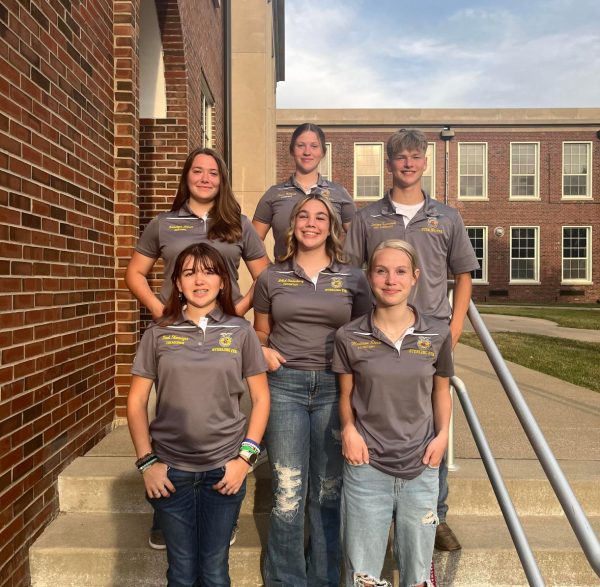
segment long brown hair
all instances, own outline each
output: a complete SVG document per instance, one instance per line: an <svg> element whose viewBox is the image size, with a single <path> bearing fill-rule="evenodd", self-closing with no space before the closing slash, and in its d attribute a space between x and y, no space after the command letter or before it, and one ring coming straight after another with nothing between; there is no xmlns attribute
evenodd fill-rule
<svg viewBox="0 0 600 587"><path fill-rule="evenodd" d="M171 293L165 305L160 323L161 326L167 326L177 321L181 315L185 304L185 300L178 290L177 281L182 275L184 264L189 257L193 258L195 271L200 267L211 270L221 277L223 287L218 293L217 301L224 313L235 316L236 312L232 297L231 279L222 255L211 245L204 243L195 243L184 249L177 257L171 277L172 285Z"/></svg>
<svg viewBox="0 0 600 587"><path fill-rule="evenodd" d="M290 223L286 233L286 244L287 248L286 253L277 259L278 262L283 262L295 256L298 249L298 243L294 233L296 217L297 217L305 203L311 200L316 200L322 203L325 207L329 216L330 226L330 232L325 244L326 252L331 259L339 263L346 263L346 258L342 251L342 242L340 237L343 229L342 225L332 206L330 200L317 191L313 191L299 200L293 208L290 218Z"/></svg>
<svg viewBox="0 0 600 587"><path fill-rule="evenodd" d="M297 141L301 134L308 132L312 132L316 134L320 144L322 151L323 155L325 155L327 150L326 146L326 142L325 135L323 131L318 125L311 123L306 122L298 126L294 131L291 137L290 142L289 148L290 154L293 154L294 149Z"/></svg>
<svg viewBox="0 0 600 587"><path fill-rule="evenodd" d="M187 177L196 156L201 155L211 156L217 164L220 180L219 191L210 212L210 221L207 235L209 239L220 240L230 243L238 242L242 237L241 208L234 195L232 190L226 165L222 158L215 150L208 148L195 148L188 156L183 166L178 188L170 211L178 211L190 197L187 181Z"/></svg>

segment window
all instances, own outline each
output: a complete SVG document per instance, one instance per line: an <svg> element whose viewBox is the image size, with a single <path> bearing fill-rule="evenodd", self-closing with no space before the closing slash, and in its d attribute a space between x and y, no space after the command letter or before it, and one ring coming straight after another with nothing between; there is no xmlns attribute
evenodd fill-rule
<svg viewBox="0 0 600 587"><path fill-rule="evenodd" d="M354 148L354 193L355 199L373 199L382 197L383 185L383 143L355 143Z"/></svg>
<svg viewBox="0 0 600 587"><path fill-rule="evenodd" d="M431 198L435 199L435 143L429 143L427 148L426 155L428 164L426 169L422 176L421 184L423 190L431 196Z"/></svg>
<svg viewBox="0 0 600 587"><path fill-rule="evenodd" d="M511 227L511 282L539 282L538 227Z"/></svg>
<svg viewBox="0 0 600 587"><path fill-rule="evenodd" d="M539 199L539 143L512 143L510 149L510 172L511 176L510 193L510 199Z"/></svg>
<svg viewBox="0 0 600 587"><path fill-rule="evenodd" d="M214 100L205 79L202 79L201 100L201 143L202 147L207 147L212 148L214 145L213 137L214 137L213 127L214 121Z"/></svg>
<svg viewBox="0 0 600 587"><path fill-rule="evenodd" d="M459 143L459 197L466 199L487 199L487 145L483 143Z"/></svg>
<svg viewBox="0 0 600 587"><path fill-rule="evenodd" d="M471 272L472 278L474 283L487 283L488 279L487 274L487 238L488 231L487 227L466 227L467 233L476 255L480 268Z"/></svg>
<svg viewBox="0 0 600 587"><path fill-rule="evenodd" d="M319 167L319 172L322 177L327 180L332 181L332 145L330 142L326 142L326 151L325 155L321 161Z"/></svg>
<svg viewBox="0 0 600 587"><path fill-rule="evenodd" d="M567 226L563 227L562 238L562 283L591 282L591 227L571 227Z"/></svg>
<svg viewBox="0 0 600 587"><path fill-rule="evenodd" d="M563 145L563 198L591 198L591 143L585 143L565 142Z"/></svg>

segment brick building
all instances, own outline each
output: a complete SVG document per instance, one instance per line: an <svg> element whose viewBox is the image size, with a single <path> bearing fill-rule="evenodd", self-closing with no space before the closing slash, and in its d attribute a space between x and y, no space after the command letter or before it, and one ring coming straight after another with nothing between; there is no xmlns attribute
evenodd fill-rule
<svg viewBox="0 0 600 587"><path fill-rule="evenodd" d="M474 277L474 297L476 301L544 302L548 303L599 302L600 296L600 109L380 110L358 110L278 110L278 181L287 178L293 169L288 150L290 134L298 124L307 121L316 123L324 129L329 147L322 171L346 187L360 206L379 197L391 187L389 174L385 170L385 144L391 133L398 128L419 128L429 138L428 167L423 183L432 196L460 210L482 266Z"/></svg>
<svg viewBox="0 0 600 587"><path fill-rule="evenodd" d="M0 263L2 278L0 311L0 586L29 584L27 549L58 510L57 477L67 464L97 443L123 415L130 367L140 332L140 310L121 279L140 230L157 212L167 209L175 192L182 163L190 149L199 145L215 146L231 162L231 140L235 126L247 136L244 117L235 118L236 101L242 101L260 85L263 104L254 103L253 124L262 124L265 152L274 152L275 133L273 109L275 85L281 70L282 51L275 34L282 26L283 0L88 0L0 0ZM232 61L244 55L244 39L235 39L253 26L266 49L251 47L253 59L262 59L263 77L247 80ZM274 181L274 175L263 174L262 191ZM245 21L247 12L253 15L251 26ZM244 156L243 147L238 147L240 161Z"/></svg>

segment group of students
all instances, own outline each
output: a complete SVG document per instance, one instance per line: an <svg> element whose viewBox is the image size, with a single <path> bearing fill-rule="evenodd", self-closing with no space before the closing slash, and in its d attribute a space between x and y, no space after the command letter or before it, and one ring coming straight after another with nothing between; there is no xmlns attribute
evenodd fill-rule
<svg viewBox="0 0 600 587"><path fill-rule="evenodd" d="M357 211L346 189L319 176L318 166L326 151L323 130L307 122L293 132L290 147L296 170L289 180L268 190L259 202L252 223L243 215L232 193L225 164L215 150L199 148L188 155L171 211L157 215L143 232L125 275L128 287L155 319L144 333L132 369L132 382L128 400L128 421L146 491L166 543L169 587L229 587L228 561L230 541L245 493L246 476L266 445L273 478L273 504L263 572L266 587L338 587L342 568L346 586L375 587L388 584L380 579L390 527L394 523L394 550L403 586L428 585L434 544L445 549L461 548L445 521L447 484L443 458L447 447L451 406L448 378L453 375L452 350L460 336L471 293L470 272L479 266L458 212L421 192L421 176L426 167L427 138L417 130L400 130L387 143L387 165L394 185L384 198ZM164 261L164 281L158 299L148 285L148 276L158 258ZM244 296L237 283L241 258L255 280ZM275 263L271 265L262 241L272 228L275 241ZM448 270L456 280L452 311L445 294ZM156 388L156 418L149 423L147 408L152 385ZM252 405L247 422L239 401L247 388ZM241 317L253 306L254 328ZM305 541L305 511L308 518L308 537Z"/></svg>

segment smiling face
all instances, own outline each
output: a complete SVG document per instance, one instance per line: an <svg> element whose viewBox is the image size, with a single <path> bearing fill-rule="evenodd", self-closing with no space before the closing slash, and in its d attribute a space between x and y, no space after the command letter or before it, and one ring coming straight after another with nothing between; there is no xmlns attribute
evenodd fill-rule
<svg viewBox="0 0 600 587"><path fill-rule="evenodd" d="M324 155L323 147L317 134L312 131L306 131L298 136L293 145L291 152L296 166L296 170L304 174L310 173L316 170L320 162Z"/></svg>
<svg viewBox="0 0 600 587"><path fill-rule="evenodd" d="M387 169L392 175L393 186L405 189L417 185L427 167L427 159L424 153L418 150L409 150L405 149L397 153L390 159L386 160Z"/></svg>
<svg viewBox="0 0 600 587"><path fill-rule="evenodd" d="M190 204L210 204L215 200L219 193L220 179L219 169L216 161L211 155L205 154L198 154L194 159L187 175L187 186L190 196Z"/></svg>
<svg viewBox="0 0 600 587"><path fill-rule="evenodd" d="M182 293L186 300L188 305L188 311L190 310L194 313L199 311L205 315L217 306L217 298L223 285L221 277L215 272L213 268L205 266L198 262L192 256L188 256L184 261L180 275L176 282L178 290Z"/></svg>
<svg viewBox="0 0 600 587"><path fill-rule="evenodd" d="M300 209L295 217L294 226L294 234L300 250L312 250L324 247L330 232L330 220L328 211L325 205L321 202L315 199L309 199Z"/></svg>
<svg viewBox="0 0 600 587"><path fill-rule="evenodd" d="M384 248L375 252L368 277L374 295L378 305L389 307L406 303L412 288L416 283L420 271L413 267L409 256L403 251L391 248Z"/></svg>

